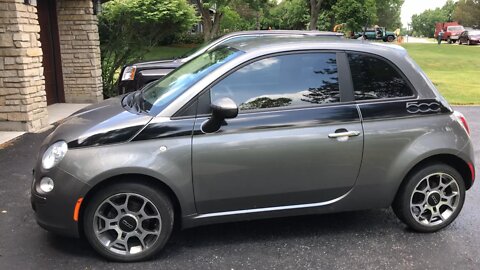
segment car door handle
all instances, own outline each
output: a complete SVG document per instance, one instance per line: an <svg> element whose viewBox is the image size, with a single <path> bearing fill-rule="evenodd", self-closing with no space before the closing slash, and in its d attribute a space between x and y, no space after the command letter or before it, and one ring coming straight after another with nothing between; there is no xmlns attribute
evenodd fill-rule
<svg viewBox="0 0 480 270"><path fill-rule="evenodd" d="M334 138L347 137L359 136L360 134L360 132L358 131L347 131L345 132L331 133L327 136L330 138Z"/></svg>

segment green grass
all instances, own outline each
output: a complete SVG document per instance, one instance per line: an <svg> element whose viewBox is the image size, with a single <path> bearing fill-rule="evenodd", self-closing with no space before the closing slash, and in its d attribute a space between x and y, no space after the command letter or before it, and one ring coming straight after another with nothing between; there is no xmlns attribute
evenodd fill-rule
<svg viewBox="0 0 480 270"><path fill-rule="evenodd" d="M162 46L154 48L148 53L145 55L144 60L155 60L170 59L177 58L183 55L197 46L198 45L183 45L179 46Z"/></svg>
<svg viewBox="0 0 480 270"><path fill-rule="evenodd" d="M480 50L479 46L463 46L443 44L439 46L436 44L403 44L402 46L407 49L409 54L421 67L428 76L433 82L444 97L448 100L450 104L464 105L471 104L480 104Z"/></svg>

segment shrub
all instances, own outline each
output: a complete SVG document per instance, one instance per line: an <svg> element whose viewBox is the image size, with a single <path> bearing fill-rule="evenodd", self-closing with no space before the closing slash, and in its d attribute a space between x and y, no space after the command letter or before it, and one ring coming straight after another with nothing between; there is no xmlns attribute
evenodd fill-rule
<svg viewBox="0 0 480 270"><path fill-rule="evenodd" d="M115 74L120 67L126 63L140 59L149 49L159 44L159 42L176 33L188 31L199 20L196 16L195 9L185 0L113 0L103 4L102 12L99 16L99 28L102 56L102 75L104 90L104 96L109 97L115 95Z"/></svg>

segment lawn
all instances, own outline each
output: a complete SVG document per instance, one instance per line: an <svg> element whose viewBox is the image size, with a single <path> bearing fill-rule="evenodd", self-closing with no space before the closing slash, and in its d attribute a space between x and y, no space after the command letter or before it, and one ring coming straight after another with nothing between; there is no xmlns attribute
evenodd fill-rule
<svg viewBox="0 0 480 270"><path fill-rule="evenodd" d="M452 104L480 104L480 46L464 46L443 44L439 46L435 44L403 44L402 46L406 48L409 54L421 67L436 86L444 97Z"/></svg>
<svg viewBox="0 0 480 270"><path fill-rule="evenodd" d="M443 44L439 46L436 44L403 44L402 46L406 48L411 56L421 67L446 99L452 104L480 104L480 46L464 46ZM168 59L179 57L195 47L193 46L181 46L173 47L163 46L155 48L145 56L145 60Z"/></svg>

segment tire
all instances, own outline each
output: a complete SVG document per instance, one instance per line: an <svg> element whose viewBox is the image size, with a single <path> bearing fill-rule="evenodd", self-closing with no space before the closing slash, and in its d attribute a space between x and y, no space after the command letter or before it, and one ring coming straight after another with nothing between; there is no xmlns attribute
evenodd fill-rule
<svg viewBox="0 0 480 270"><path fill-rule="evenodd" d="M387 36L387 42L392 42L396 39L395 38L394 36Z"/></svg>
<svg viewBox="0 0 480 270"><path fill-rule="evenodd" d="M172 232L174 219L174 212L172 204L169 198L164 192L142 184L125 182L105 187L98 192L87 202L83 217L83 227L85 237L94 250L109 260L124 262L129 262L145 260L155 255L164 247ZM117 243L108 247L113 242ZM110 224L108 228L106 223Z"/></svg>
<svg viewBox="0 0 480 270"><path fill-rule="evenodd" d="M448 165L441 163L427 165L410 173L400 188L392 205L392 209L399 219L412 229L419 232L435 232L449 225L459 214L463 206L465 198L465 186L463 178L455 169ZM441 174L443 186L438 185Z"/></svg>
<svg viewBox="0 0 480 270"><path fill-rule="evenodd" d="M450 37L447 39L448 44L452 44L452 41Z"/></svg>
<svg viewBox="0 0 480 270"><path fill-rule="evenodd" d="M462 41L459 39L459 45L463 45Z"/></svg>

